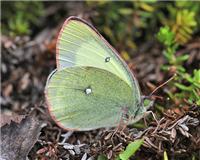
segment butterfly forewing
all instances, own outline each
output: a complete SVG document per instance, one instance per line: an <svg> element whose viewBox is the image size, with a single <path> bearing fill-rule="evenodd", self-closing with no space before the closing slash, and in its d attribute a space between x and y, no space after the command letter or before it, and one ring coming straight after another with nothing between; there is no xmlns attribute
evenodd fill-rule
<svg viewBox="0 0 200 160"><path fill-rule="evenodd" d="M66 20L60 32L57 42L57 68L60 69L68 67L79 66L89 66L98 68L106 70L116 75L126 82L133 90L133 97L135 100L135 105L139 104L141 99L140 95L140 91L136 80L127 66L123 60L118 56L116 52L109 44L100 34L96 29L86 22L76 17L71 17Z"/></svg>

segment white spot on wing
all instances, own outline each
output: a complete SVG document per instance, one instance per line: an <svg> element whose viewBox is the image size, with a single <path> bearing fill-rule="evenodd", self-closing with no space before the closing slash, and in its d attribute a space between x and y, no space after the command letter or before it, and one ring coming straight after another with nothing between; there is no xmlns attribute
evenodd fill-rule
<svg viewBox="0 0 200 160"><path fill-rule="evenodd" d="M92 89L88 87L88 88L85 89L85 94L89 95L90 94L92 93Z"/></svg>
<svg viewBox="0 0 200 160"><path fill-rule="evenodd" d="M109 62L110 61L110 57L106 57L105 60L105 62Z"/></svg>

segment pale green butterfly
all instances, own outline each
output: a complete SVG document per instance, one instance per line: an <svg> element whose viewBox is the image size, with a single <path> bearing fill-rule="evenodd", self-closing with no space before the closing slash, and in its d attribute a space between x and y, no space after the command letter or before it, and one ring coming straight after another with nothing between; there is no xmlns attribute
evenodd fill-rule
<svg viewBox="0 0 200 160"><path fill-rule="evenodd" d="M90 130L105 127L111 127L116 126L119 124L123 114L125 114L132 118L127 122L130 124L135 122L141 118L146 111L147 107L144 107L138 83L130 70L124 61L118 56L117 52L101 35L94 27L82 19L75 17L70 17L65 21L57 39L56 50L56 59L57 69L50 74L47 81L45 92L49 111L52 117L59 126L65 129L85 131L83 130Z"/></svg>

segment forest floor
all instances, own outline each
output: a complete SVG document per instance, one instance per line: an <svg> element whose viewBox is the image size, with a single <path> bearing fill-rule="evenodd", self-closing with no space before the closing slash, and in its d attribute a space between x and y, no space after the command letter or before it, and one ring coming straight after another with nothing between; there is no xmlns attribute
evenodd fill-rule
<svg viewBox="0 0 200 160"><path fill-rule="evenodd" d="M56 67L55 54L56 37L64 20L64 18L58 25L52 28L45 26L33 37L25 36L18 36L14 38L4 35L1 38L2 51L1 78L1 100L2 114L1 118L2 144L3 145L2 152L13 154L21 159L27 156L30 160L37 159L45 160L50 159L80 159L84 160L103 154L112 159L118 155L130 142L142 137L144 138L144 143L134 157L134 159L163 159L163 152L167 151L168 156L172 159L191 159L192 156L200 157L200 107L193 105L187 105L179 107L169 101L165 91L167 88L167 84L155 93L160 97L156 99L156 103L160 104L166 108L155 108L154 106L150 108L156 115L156 120L150 115L144 120L143 118L138 125L132 126L128 126L122 131L115 132L117 128L105 129L101 129L84 132L78 132L66 131L60 128L53 122L48 113L44 95L44 89L47 78L51 71ZM133 57L127 62L140 84L143 95L148 95L158 86L170 78L173 74L167 74L161 70L162 65L166 62L162 54L162 49L156 41L153 40L139 46L137 52L133 54ZM197 38L191 41L179 50L177 54L187 53L191 55L187 63L187 70L191 70L196 66L200 59L200 39ZM13 148L8 147L8 143Z"/></svg>

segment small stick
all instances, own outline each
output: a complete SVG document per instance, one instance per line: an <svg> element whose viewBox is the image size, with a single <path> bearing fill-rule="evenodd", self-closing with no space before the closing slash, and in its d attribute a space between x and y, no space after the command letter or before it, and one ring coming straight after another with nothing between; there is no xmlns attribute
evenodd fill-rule
<svg viewBox="0 0 200 160"><path fill-rule="evenodd" d="M159 86L154 89L148 97L152 97L152 96L156 91L162 87L175 78L176 74L174 74L171 78L166 81Z"/></svg>

